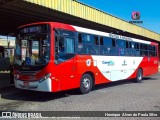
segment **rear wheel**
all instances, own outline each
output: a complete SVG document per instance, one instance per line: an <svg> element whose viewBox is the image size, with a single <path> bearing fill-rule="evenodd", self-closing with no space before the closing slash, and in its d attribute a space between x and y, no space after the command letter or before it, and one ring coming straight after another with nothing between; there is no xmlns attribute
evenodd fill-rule
<svg viewBox="0 0 160 120"><path fill-rule="evenodd" d="M86 74L84 74L81 79L80 86L80 91L82 94L86 94L90 92L92 89L93 84L93 80L91 76L92 75Z"/></svg>
<svg viewBox="0 0 160 120"><path fill-rule="evenodd" d="M143 76L143 72L141 68L139 68L137 72L137 73L136 77L135 82L139 83L142 82Z"/></svg>

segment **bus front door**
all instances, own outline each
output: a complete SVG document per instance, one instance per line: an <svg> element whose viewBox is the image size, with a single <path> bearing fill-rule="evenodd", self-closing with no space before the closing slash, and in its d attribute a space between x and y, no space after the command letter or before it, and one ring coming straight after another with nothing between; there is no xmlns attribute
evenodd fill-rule
<svg viewBox="0 0 160 120"><path fill-rule="evenodd" d="M55 56L56 72L57 76L58 74L59 84L59 88L60 90L64 90L73 88L77 87L77 83L75 78L76 72L76 62L75 45L75 36L74 32L70 31L61 30L57 30L55 33Z"/></svg>

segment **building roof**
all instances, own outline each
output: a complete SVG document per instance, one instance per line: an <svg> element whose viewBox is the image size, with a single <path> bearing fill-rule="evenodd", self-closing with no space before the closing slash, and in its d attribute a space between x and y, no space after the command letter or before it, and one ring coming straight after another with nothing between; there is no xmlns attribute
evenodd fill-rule
<svg viewBox="0 0 160 120"><path fill-rule="evenodd" d="M0 29L0 33L2 33L6 34L10 32L15 31L16 28L21 25L26 24L33 22L48 21L55 21L68 23L73 24L74 22L77 26L77 24L84 25L92 23L91 26L96 22L97 26L102 25L104 29L106 25L106 29L108 28L114 31L118 30L123 33L124 32L133 35L147 39L152 40L160 41L160 34L156 33L152 31L141 27L130 23L114 16L102 11L92 7L84 4L75 0L11 0L11 2L3 3L0 7L0 11L1 21L0 25L2 28Z"/></svg>

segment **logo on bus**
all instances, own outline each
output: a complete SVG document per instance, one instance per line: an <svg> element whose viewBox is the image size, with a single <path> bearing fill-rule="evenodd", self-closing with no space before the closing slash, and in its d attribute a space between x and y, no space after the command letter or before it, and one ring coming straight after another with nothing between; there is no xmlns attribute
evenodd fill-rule
<svg viewBox="0 0 160 120"><path fill-rule="evenodd" d="M124 60L122 66L127 66L126 61L127 60Z"/></svg>
<svg viewBox="0 0 160 120"><path fill-rule="evenodd" d="M91 59L88 59L86 62L87 67L88 66L91 66Z"/></svg>
<svg viewBox="0 0 160 120"><path fill-rule="evenodd" d="M107 64L109 66L113 66L114 65L114 61L102 61L102 64Z"/></svg>

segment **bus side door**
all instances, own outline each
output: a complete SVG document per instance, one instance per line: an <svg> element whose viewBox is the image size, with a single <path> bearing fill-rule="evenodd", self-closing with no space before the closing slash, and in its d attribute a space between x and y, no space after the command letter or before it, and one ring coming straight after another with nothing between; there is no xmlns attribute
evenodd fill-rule
<svg viewBox="0 0 160 120"><path fill-rule="evenodd" d="M75 74L76 76L76 62L75 45L75 33L71 31L63 30L59 30L57 35L56 31L55 34L55 56L56 72L58 75L59 82L60 86L60 90L64 90L74 88L76 87Z"/></svg>

